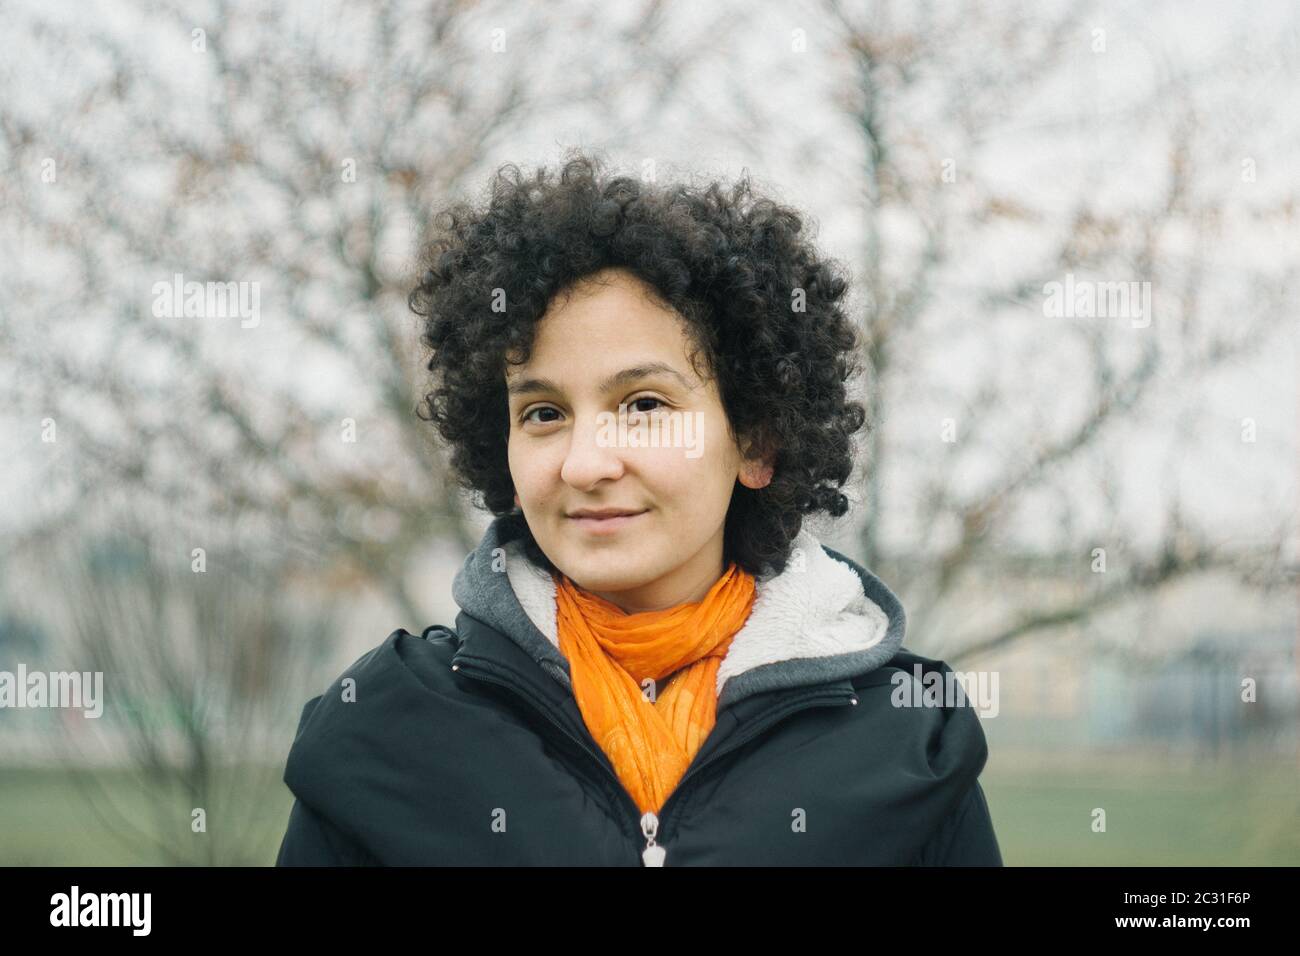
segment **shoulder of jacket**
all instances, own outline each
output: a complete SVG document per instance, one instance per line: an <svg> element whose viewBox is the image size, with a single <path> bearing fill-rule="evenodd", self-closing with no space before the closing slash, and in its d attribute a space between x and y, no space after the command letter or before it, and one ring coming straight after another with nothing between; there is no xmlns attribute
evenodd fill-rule
<svg viewBox="0 0 1300 956"><path fill-rule="evenodd" d="M454 629L441 625L430 625L419 636L400 628L395 629L381 642L358 657L333 679L323 692L309 699L304 705L295 737L299 737L323 702L332 704L359 699L363 693L372 698L375 692L393 692L404 687L422 686L429 691L452 687L450 664L460 640ZM412 678L419 682L416 686L411 684ZM335 708L325 707L326 712Z"/></svg>
<svg viewBox="0 0 1300 956"><path fill-rule="evenodd" d="M884 687L886 691L903 683L906 677L925 679L926 675L934 673L941 676L953 670L945 660L927 657L912 652L900 647L886 663L870 671L852 678L854 689L863 690Z"/></svg>
<svg viewBox="0 0 1300 956"><path fill-rule="evenodd" d="M348 665L324 690L305 703L286 763L285 780L296 794L321 801L320 780L339 780L383 754L400 756L407 747L424 745L414 741L423 734L451 724L457 717L456 707L462 695L449 664L456 644L455 631L434 626L415 636L400 627Z"/></svg>
<svg viewBox="0 0 1300 956"><path fill-rule="evenodd" d="M396 628L380 643L359 657L342 672L333 684L337 684L347 678L369 677L393 670L395 666L433 658L449 660L459 646L459 637L453 629L442 625L431 625L418 635L410 633L403 628Z"/></svg>
<svg viewBox="0 0 1300 956"><path fill-rule="evenodd" d="M860 712L876 726L887 723L891 734L900 746L908 746L907 741L924 742L924 751L930 759L946 763L963 776L977 774L987 759L987 741L977 708L965 691L958 674L945 660L927 657L900 649L888 663L852 680L861 705Z"/></svg>

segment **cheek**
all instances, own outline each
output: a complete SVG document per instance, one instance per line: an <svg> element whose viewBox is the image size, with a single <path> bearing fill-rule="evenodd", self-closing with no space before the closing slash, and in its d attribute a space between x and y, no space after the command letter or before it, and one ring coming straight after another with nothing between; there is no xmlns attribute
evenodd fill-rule
<svg viewBox="0 0 1300 956"><path fill-rule="evenodd" d="M509 471L517 493L526 501L540 503L550 495L560 480L560 470L563 464L563 459L555 459L553 451L547 447L540 447L535 444L531 445L525 440L512 440L508 442L507 455Z"/></svg>
<svg viewBox="0 0 1300 956"><path fill-rule="evenodd" d="M659 492L673 497L684 510L698 511L712 508L718 496L730 496L735 475L728 472L729 465L726 460L705 445L699 457L688 457L682 449L660 450L658 455L644 460L643 467L652 470L655 485Z"/></svg>

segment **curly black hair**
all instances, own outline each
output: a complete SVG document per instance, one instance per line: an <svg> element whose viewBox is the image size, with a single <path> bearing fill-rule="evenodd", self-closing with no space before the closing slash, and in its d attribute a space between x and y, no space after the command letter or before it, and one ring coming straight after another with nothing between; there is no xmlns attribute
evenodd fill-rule
<svg viewBox="0 0 1300 956"><path fill-rule="evenodd" d="M848 398L845 382L859 371L860 340L841 303L850 285L837 261L817 255L795 210L754 194L747 172L729 188L715 181L702 188L679 182L663 186L605 172L603 160L571 150L557 176L542 166L529 178L512 162L498 168L482 208L456 201L435 216L417 265L423 275L409 296L409 308L421 318L432 383L416 414L434 425L450 447L456 479L496 516L514 515L531 561L553 570L521 519L507 457L509 423L504 363L528 361L537 323L555 297L602 268L623 267L647 283L680 316L717 387L734 435L753 458L775 454L773 478L762 490L736 483L724 525L724 556L755 576L784 570L804 515L825 511L836 518L848 511L848 499L838 489L851 477L855 436L866 420L863 404ZM504 295L507 309L494 310Z"/></svg>

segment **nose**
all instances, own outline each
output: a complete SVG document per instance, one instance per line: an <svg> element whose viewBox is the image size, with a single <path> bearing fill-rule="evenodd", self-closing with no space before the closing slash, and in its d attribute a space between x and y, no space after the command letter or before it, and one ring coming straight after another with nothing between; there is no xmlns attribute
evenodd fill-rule
<svg viewBox="0 0 1300 956"><path fill-rule="evenodd" d="M621 448L614 442L608 440L612 430L604 426L593 416L587 416L575 422L566 456L561 471L561 478L576 489L587 490L603 479L617 479L622 475L624 468Z"/></svg>

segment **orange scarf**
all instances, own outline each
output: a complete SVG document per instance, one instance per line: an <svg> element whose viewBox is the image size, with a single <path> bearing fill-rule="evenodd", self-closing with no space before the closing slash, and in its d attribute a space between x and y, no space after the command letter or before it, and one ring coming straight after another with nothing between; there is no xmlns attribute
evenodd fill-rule
<svg viewBox="0 0 1300 956"><path fill-rule="evenodd" d="M642 812L659 810L682 776L713 727L716 719L716 674L733 638L748 618L755 596L755 579L733 562L702 600L662 610L628 614L610 602L577 587L567 576L557 572L557 623L560 648L568 660L576 702L590 732L610 760L617 775ZM657 680L680 670L651 703L639 683L646 678Z"/></svg>

